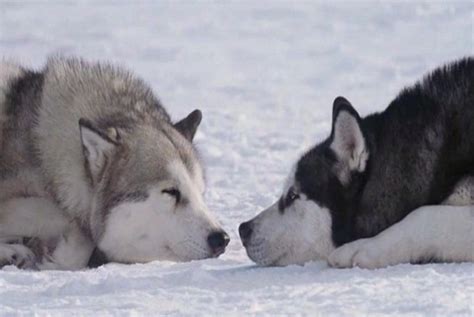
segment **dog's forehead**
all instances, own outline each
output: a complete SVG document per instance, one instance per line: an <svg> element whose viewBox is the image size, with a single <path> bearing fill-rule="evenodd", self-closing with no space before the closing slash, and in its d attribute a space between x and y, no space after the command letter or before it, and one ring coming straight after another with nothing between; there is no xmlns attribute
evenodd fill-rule
<svg viewBox="0 0 474 317"><path fill-rule="evenodd" d="M310 149L299 158L292 167L283 187L284 194L292 187L297 191L300 191L305 194L311 188L324 186L324 182L328 180L328 175L333 172L332 165L335 161L327 157L328 142L325 141L316 145Z"/></svg>
<svg viewBox="0 0 474 317"><path fill-rule="evenodd" d="M298 184L300 190L304 192L312 191L326 187L328 181L334 171L334 163L337 162L327 155L326 148L326 144L321 144L314 147L302 156L296 164L294 174L295 183Z"/></svg>
<svg viewBox="0 0 474 317"><path fill-rule="evenodd" d="M202 171L200 166L196 165L191 169L185 166L181 160L176 160L169 163L167 167L167 172L168 178L178 183L178 185L183 186L197 187L197 188L201 193L204 189L204 181L202 175Z"/></svg>
<svg viewBox="0 0 474 317"><path fill-rule="evenodd" d="M204 175L201 163L195 149L190 142L186 139L178 132L173 129L166 132L166 136L172 144L174 149L174 153L167 163L168 168L168 172L175 173L181 178L185 177L189 177L202 191L204 187ZM174 167L170 171L169 167Z"/></svg>
<svg viewBox="0 0 474 317"><path fill-rule="evenodd" d="M181 182L186 183L186 181L190 181L201 188L204 187L204 176L201 164L195 149L189 141L173 128L165 126L162 130L159 131L157 143L157 150L161 153L157 153L157 155L165 154L163 157L162 166L165 166L167 177L171 177Z"/></svg>
<svg viewBox="0 0 474 317"><path fill-rule="evenodd" d="M128 136L124 141L126 144L126 149L122 152L118 164L125 183L152 184L171 178L168 166L173 162L179 162L186 172L194 179L203 181L203 173L200 161L192 145L176 131L159 129L155 127L140 126Z"/></svg>
<svg viewBox="0 0 474 317"><path fill-rule="evenodd" d="M284 195L288 192L290 188L297 186L296 173L297 166L295 163L291 168L289 173L284 183L283 190L283 195Z"/></svg>

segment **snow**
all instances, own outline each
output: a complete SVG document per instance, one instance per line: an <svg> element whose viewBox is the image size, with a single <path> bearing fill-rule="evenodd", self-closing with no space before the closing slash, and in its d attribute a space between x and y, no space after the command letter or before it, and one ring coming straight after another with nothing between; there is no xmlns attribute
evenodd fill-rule
<svg viewBox="0 0 474 317"><path fill-rule="evenodd" d="M112 264L96 269L78 272L27 272L8 267L0 272L0 315L127 315L300 315L365 315L370 314L426 316L474 315L474 264L403 265L372 271L357 269L335 270L320 262L282 268L263 268L254 266L246 255L237 235L238 224L252 217L276 199L291 165L304 149L327 136L330 126L332 100L339 95L347 97L363 115L383 109L402 87L412 83L430 69L442 63L473 53L473 6L472 2L242 2L139 2L135 5L97 1L73 3L49 2L18 3L1 1L0 6L0 48L3 56L39 69L50 53L75 54L94 60L107 60L127 66L150 83L175 120L196 108L204 112L204 120L197 137L197 143L207 167L207 201L233 239L226 253L218 259L181 263L159 262L137 265Z"/></svg>

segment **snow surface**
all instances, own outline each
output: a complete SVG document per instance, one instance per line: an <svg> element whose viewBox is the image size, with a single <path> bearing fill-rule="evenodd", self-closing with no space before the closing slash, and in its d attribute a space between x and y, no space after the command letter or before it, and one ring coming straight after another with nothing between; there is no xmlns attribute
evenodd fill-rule
<svg viewBox="0 0 474 317"><path fill-rule="evenodd" d="M180 118L195 108L203 109L204 120L197 137L198 146L207 165L208 202L230 234L232 240L226 253L218 259L184 263L156 262L144 265L124 265L112 264L92 270L77 272L24 272L9 266L0 272L0 315L126 315L302 315L369 315L474 315L474 264L403 265L372 271L356 269L335 270L320 262L282 268L262 268L254 266L244 252L237 235L238 224L250 218L277 198L283 181L293 162L306 148L327 135L330 127L331 105L335 96L344 95L364 114L383 109L402 87L412 83L427 71L444 62L473 53L473 2L312 2L209 2L139 3L135 5L97 1L65 4L60 2L4 2L0 3L0 53L5 56L37 68L44 64L47 55L58 52L111 61L127 66L149 82L175 119Z"/></svg>

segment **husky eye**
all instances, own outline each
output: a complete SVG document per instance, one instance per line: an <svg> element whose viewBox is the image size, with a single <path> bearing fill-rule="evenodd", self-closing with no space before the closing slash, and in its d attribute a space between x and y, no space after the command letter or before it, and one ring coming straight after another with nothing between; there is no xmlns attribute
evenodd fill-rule
<svg viewBox="0 0 474 317"><path fill-rule="evenodd" d="M162 193L172 196L175 198L177 203L179 202L181 198L181 194L179 190L175 188L168 188L170 189L166 189L162 190Z"/></svg>
<svg viewBox="0 0 474 317"><path fill-rule="evenodd" d="M291 204L292 202L300 197L299 194L298 195L292 187L288 192L287 197L287 205Z"/></svg>

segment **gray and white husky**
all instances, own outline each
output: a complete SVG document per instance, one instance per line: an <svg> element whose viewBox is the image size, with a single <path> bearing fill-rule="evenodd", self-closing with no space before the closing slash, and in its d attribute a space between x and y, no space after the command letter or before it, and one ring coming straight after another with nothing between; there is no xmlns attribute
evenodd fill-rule
<svg viewBox="0 0 474 317"><path fill-rule="evenodd" d="M205 187L202 167L192 141L202 116L199 109L175 124L147 85L126 71L106 64L93 64L74 58L55 57L50 59L42 71L37 72L6 62L0 63L0 263L45 269L78 269L87 266L92 253L103 260L127 263L167 260L182 261L220 256L230 239L209 211L203 199Z"/></svg>
<svg viewBox="0 0 474 317"><path fill-rule="evenodd" d="M331 265L338 267L378 268L399 263L437 261L451 262L474 261L474 58L469 57L437 69L415 85L402 91L391 103L385 111L362 118L347 100L341 97L336 98L333 105L332 131L329 137L302 156L291 171L280 199L253 219L240 225L239 232L247 253L252 260L263 265L300 264L310 260L327 259Z"/></svg>

